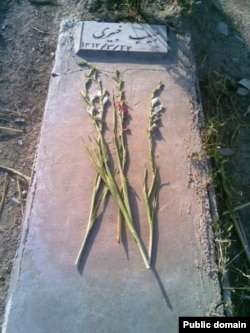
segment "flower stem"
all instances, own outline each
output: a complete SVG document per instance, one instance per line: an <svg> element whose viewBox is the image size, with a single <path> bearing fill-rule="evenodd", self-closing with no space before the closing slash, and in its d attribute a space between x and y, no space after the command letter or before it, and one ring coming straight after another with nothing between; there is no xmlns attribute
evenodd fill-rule
<svg viewBox="0 0 250 333"><path fill-rule="evenodd" d="M163 88L163 84L160 82L157 88L153 91L151 99L149 121L148 133L149 151L149 156L151 172L151 181L149 189L148 186L148 174L147 169L145 169L144 176L143 194L145 205L148 223L149 223L149 240L148 251L149 263L151 266L152 260L153 246L154 232L158 201L158 194L157 185L159 178L159 170L155 161L155 155L153 143L153 132L157 127L157 123L160 119L160 115L159 115L162 110L162 105L159 105L159 98L154 96Z"/></svg>
<svg viewBox="0 0 250 333"><path fill-rule="evenodd" d="M94 166L105 184L109 190L121 211L124 218L127 226L137 244L143 258L146 268L149 269L150 265L142 243L140 239L134 226L134 224L130 214L128 211L124 201L119 191L115 180L107 162L99 161L101 160L96 160L97 156L94 157L92 153L88 149L88 154ZM104 146L103 147L104 141L101 145L102 156L106 156L106 150Z"/></svg>
<svg viewBox="0 0 250 333"><path fill-rule="evenodd" d="M127 181L124 173L127 159L127 150L123 135L123 115L128 112L124 104L121 112L119 116L120 133L114 132L115 136L115 143L121 182L121 193L114 177L114 174L111 170L109 164L109 158L107 150L107 144L104 137L103 130L103 112L105 104L107 101L107 91L104 92L102 86L101 81L98 81L98 71L95 67L88 64L90 71L89 75L87 75L88 84L85 84L85 91L81 91L81 94L88 106L87 110L97 131L97 138L95 142L97 146L95 149L91 150L87 147L87 153L91 161L97 172L97 175L94 187L91 206L91 211L87 229L82 245L76 260L76 264L78 264L97 215L98 210L108 191L110 192L116 202L128 228L132 235L138 247L143 259L145 265L149 270L150 266L142 241L137 232L133 222L129 201L127 183ZM123 83L120 79L117 69L115 72L115 79L118 84L119 98L121 102L124 97L124 92L122 89ZM98 90L98 94L91 98L88 92L89 83L94 82L97 86ZM105 187L100 195L100 187L102 182ZM101 98L99 98L99 91L101 94ZM119 228L121 229L121 224Z"/></svg>
<svg viewBox="0 0 250 333"><path fill-rule="evenodd" d="M101 204L105 199L106 196L108 192L108 190L106 187L101 189L101 178L99 174L97 174L96 177L94 185L92 197L91 201L90 212L87 228L84 238L77 256L75 263L75 265L79 265L82 256L88 240L91 232L93 228L94 223L96 220L98 211ZM99 193L99 198L98 199L98 195ZM101 195L99 192L101 191Z"/></svg>

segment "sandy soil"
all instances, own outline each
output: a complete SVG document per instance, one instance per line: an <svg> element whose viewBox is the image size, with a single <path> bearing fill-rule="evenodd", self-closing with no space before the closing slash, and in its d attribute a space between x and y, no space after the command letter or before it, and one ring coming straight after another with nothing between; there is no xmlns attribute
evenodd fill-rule
<svg viewBox="0 0 250 333"><path fill-rule="evenodd" d="M30 178L42 121L45 102L57 41L60 22L64 18L75 17L82 20L96 20L113 22L128 19L128 15L122 15L117 6L112 6L112 0L58 0L56 5L49 5L48 1L36 0L1 0L0 7L0 192L2 198L5 186L7 190L0 221L0 325L2 322L9 280L19 238L23 212L25 208L25 199L29 184L21 177L12 172L5 172L4 167L13 168ZM187 17L183 19L183 13L174 0L156 1L148 1L151 14L148 18L149 22L165 22L169 29L173 29L178 33L185 33L186 29L192 32L194 48L203 99L206 105L207 79L214 71L225 74L235 82L233 94L236 96L237 82L244 77L250 78L250 54L249 50L250 42L249 24L250 18L250 4L248 0L227 0L195 1L188 13ZM235 182L237 191L243 193L236 203L250 202L250 171L247 167L250 158L249 139L249 130L248 126L242 126L230 161L232 168L232 176ZM249 95L245 97L240 96L236 101L240 106L241 115L245 115L244 122L249 122L250 114L246 114L250 102ZM250 212L245 209L241 216L248 234L250 228L247 223ZM14 133L13 129L20 131Z"/></svg>

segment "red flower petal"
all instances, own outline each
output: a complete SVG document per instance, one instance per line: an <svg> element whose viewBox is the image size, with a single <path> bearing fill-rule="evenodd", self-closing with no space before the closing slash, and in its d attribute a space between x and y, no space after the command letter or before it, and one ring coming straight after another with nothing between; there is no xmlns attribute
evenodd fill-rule
<svg viewBox="0 0 250 333"><path fill-rule="evenodd" d="M121 109L121 111L123 115L127 115L128 113L128 109L126 105L123 105Z"/></svg>
<svg viewBox="0 0 250 333"><path fill-rule="evenodd" d="M121 108L120 102L118 101L115 102L115 107L119 109Z"/></svg>
<svg viewBox="0 0 250 333"><path fill-rule="evenodd" d="M124 132L130 131L130 130L129 126L125 126L123 129L123 133Z"/></svg>

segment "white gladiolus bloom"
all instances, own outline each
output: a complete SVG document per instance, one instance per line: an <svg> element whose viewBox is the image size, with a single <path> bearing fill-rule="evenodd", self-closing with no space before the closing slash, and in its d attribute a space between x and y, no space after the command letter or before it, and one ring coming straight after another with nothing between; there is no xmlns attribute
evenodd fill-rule
<svg viewBox="0 0 250 333"><path fill-rule="evenodd" d="M159 103L159 99L157 96L155 99L154 97L151 101L151 106L154 107L158 104L156 103Z"/></svg>
<svg viewBox="0 0 250 333"><path fill-rule="evenodd" d="M109 100L108 95L105 95L103 99L103 105L105 105L108 101Z"/></svg>
<svg viewBox="0 0 250 333"><path fill-rule="evenodd" d="M150 133L151 132L155 131L153 130L157 128L156 122L155 124L154 122L150 129Z"/></svg>
<svg viewBox="0 0 250 333"><path fill-rule="evenodd" d="M102 115L98 113L95 117L97 119L95 120L102 121Z"/></svg>
<svg viewBox="0 0 250 333"><path fill-rule="evenodd" d="M93 102L98 96L95 94L90 94L89 97L90 101Z"/></svg>
<svg viewBox="0 0 250 333"><path fill-rule="evenodd" d="M97 110L98 115L102 118L103 116L103 111L104 111L102 107L99 107Z"/></svg>
<svg viewBox="0 0 250 333"><path fill-rule="evenodd" d="M92 106L93 107L87 107L87 112L91 115L93 116L93 114L95 110L96 109Z"/></svg>
<svg viewBox="0 0 250 333"><path fill-rule="evenodd" d="M159 112L155 111L153 113L152 111L151 118L152 118L156 116L159 116Z"/></svg>
<svg viewBox="0 0 250 333"><path fill-rule="evenodd" d="M160 105L155 106L154 108L154 112L158 112L157 113L161 112L163 107L161 103Z"/></svg>

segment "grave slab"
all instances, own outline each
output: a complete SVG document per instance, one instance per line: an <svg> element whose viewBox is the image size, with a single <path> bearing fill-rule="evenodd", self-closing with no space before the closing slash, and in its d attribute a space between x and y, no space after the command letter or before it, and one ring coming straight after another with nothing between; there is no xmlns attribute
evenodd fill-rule
<svg viewBox="0 0 250 333"><path fill-rule="evenodd" d="M148 240L148 226L143 200L142 187L145 167L149 167L148 139L147 126L152 92L161 81L165 86L159 97L164 109L155 142L155 159L160 171L159 203L155 233L152 269L146 269L138 249L128 230L123 230L122 244L116 242L118 208L110 196L102 209L78 269L74 263L86 229L95 175L95 171L87 155L85 146L92 145L96 134L80 93L90 69L78 66L85 52L76 55L76 39L83 36L79 31L83 23L75 20L64 20L61 26L55 62L51 78L41 134L34 167L32 184L28 195L22 236L12 276L3 329L3 333L77 333L81 332L126 333L178 333L178 316L201 316L222 314L220 290L214 256L211 210L213 199L207 192L208 168L206 162L188 158L194 153L203 153L200 132L203 121L189 36L178 36L173 34L169 36L170 49L158 63L152 62L144 53L143 60L112 62L109 54L107 63L104 55L96 62L91 61L92 54L88 53L88 61L98 67L101 84L109 93L110 102L116 98L115 83L112 79L114 68L120 71L130 116L129 122L130 132L127 136L129 155L128 177L129 182L133 217L146 247ZM107 113L108 124L106 131L110 154L114 156L114 143L112 139L112 103L109 103ZM94 50L93 58L98 59L98 51Z"/></svg>

